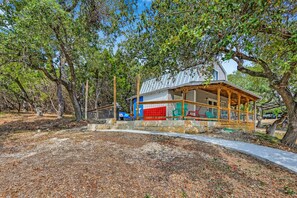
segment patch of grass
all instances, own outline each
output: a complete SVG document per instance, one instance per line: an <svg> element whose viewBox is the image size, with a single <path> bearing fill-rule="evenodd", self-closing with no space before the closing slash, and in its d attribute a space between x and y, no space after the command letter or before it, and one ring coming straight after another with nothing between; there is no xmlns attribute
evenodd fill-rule
<svg viewBox="0 0 297 198"><path fill-rule="evenodd" d="M284 186L284 190L285 194L292 195L296 194L296 192L292 189L287 186Z"/></svg>
<svg viewBox="0 0 297 198"><path fill-rule="evenodd" d="M181 193L182 198L187 198L188 196L186 192L185 193L184 189L182 189L182 195Z"/></svg>
<svg viewBox="0 0 297 198"><path fill-rule="evenodd" d="M253 134L259 138L259 140L266 141L271 142L269 143L275 144L280 143L280 139L276 137L271 136L263 133L262 133L257 132Z"/></svg>

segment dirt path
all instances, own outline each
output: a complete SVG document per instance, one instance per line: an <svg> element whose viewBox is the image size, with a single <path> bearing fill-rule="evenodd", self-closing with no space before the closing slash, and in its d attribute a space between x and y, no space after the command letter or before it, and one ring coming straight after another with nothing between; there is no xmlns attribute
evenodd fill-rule
<svg viewBox="0 0 297 198"><path fill-rule="evenodd" d="M275 166L261 162L245 155L216 146L200 142L177 138L152 135L131 134L100 132L25 132L10 134L0 142L0 197L22 197L26 196L33 197L141 197L149 196L154 197L281 197L289 196L297 191L297 176Z"/></svg>

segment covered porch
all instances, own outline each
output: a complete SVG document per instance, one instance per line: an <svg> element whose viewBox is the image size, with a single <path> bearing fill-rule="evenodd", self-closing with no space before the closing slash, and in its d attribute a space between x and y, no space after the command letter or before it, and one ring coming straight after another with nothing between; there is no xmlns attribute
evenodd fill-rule
<svg viewBox="0 0 297 198"><path fill-rule="evenodd" d="M206 85L198 82L189 83L180 87L175 87L168 90L168 100L150 101L145 101L141 102L138 100L136 108L143 108L144 112L141 116L137 115L137 120L191 120L195 121L218 122L222 125L225 125L230 127L235 126L239 126L243 124L251 130L254 130L255 124L255 112L256 102L259 98L258 96L248 91L242 89L226 81L220 81L222 82L215 81ZM154 113L145 113L145 109L158 109L158 112ZM159 112L161 108L163 112Z"/></svg>

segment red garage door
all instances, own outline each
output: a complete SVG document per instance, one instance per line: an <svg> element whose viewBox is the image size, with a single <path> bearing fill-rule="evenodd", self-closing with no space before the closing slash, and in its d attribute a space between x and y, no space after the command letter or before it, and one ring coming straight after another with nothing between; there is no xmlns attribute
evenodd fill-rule
<svg viewBox="0 0 297 198"><path fill-rule="evenodd" d="M166 120L166 106L161 107L153 108L144 109L144 120ZM164 118L157 117L160 116Z"/></svg>

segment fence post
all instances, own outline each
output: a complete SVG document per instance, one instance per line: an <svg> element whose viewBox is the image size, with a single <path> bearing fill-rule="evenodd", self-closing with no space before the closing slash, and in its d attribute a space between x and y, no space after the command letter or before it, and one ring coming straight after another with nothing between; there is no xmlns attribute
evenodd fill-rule
<svg viewBox="0 0 297 198"><path fill-rule="evenodd" d="M88 80L86 81L86 85L85 100L85 120L89 119L88 118L87 114L88 112Z"/></svg>
<svg viewBox="0 0 297 198"><path fill-rule="evenodd" d="M138 74L137 77L137 94L136 109L136 119L139 120L140 120L139 113L139 109L140 95L140 74Z"/></svg>
<svg viewBox="0 0 297 198"><path fill-rule="evenodd" d="M114 119L116 122L117 118L117 106L116 91L116 76L114 76L114 95L113 93L114 99Z"/></svg>

